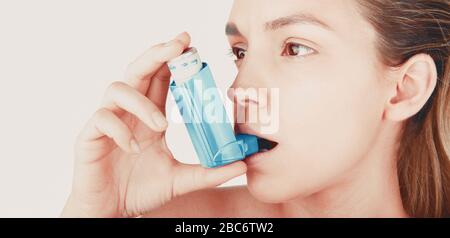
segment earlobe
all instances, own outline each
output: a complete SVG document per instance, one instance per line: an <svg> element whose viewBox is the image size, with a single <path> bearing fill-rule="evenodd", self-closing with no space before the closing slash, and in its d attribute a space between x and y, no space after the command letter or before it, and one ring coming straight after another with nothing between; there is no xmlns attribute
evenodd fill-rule
<svg viewBox="0 0 450 238"><path fill-rule="evenodd" d="M405 63L393 71L396 84L392 86L396 87L392 91L393 93L389 96L384 113L385 119L393 121L403 121L417 114L424 106L431 96L436 86L437 76L437 72L435 62L429 55L424 54L420 54L412 57Z"/></svg>

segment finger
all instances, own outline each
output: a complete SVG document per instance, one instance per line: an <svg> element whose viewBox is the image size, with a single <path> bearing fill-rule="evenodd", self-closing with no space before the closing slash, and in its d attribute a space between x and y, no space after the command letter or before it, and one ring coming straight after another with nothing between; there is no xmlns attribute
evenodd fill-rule
<svg viewBox="0 0 450 238"><path fill-rule="evenodd" d="M123 150L132 153L140 153L140 148L132 133L126 124L110 110L103 108L98 110L87 124L85 128L81 133L79 139L84 143L88 143L99 139L106 136L110 138Z"/></svg>
<svg viewBox="0 0 450 238"><path fill-rule="evenodd" d="M173 197L195 191L218 186L226 182L231 179L241 175L245 173L247 169L246 163L239 161L222 167L209 169L208 168L204 168L199 165L179 165L178 170L174 179L173 189L174 193Z"/></svg>
<svg viewBox="0 0 450 238"><path fill-rule="evenodd" d="M114 82L108 89L106 94L104 98L103 107L104 107L120 114L124 110L130 113L135 116L150 128L157 132L161 132L166 129L168 124L164 116L157 106L147 98L143 95L138 92L133 88L125 83L119 82Z"/></svg>
<svg viewBox="0 0 450 238"><path fill-rule="evenodd" d="M182 54L183 51L189 46L190 42L190 37L188 33L181 33L174 39L164 44L160 44L153 47L148 50L142 55L129 65L126 71L126 83L138 90L141 94L146 94L151 83L152 78L163 65L168 61Z"/></svg>
<svg viewBox="0 0 450 238"><path fill-rule="evenodd" d="M154 75L152 80L148 91L146 95L159 109L164 115L165 113L165 108L168 92L169 91L170 77L171 75L167 65L165 63L155 75Z"/></svg>

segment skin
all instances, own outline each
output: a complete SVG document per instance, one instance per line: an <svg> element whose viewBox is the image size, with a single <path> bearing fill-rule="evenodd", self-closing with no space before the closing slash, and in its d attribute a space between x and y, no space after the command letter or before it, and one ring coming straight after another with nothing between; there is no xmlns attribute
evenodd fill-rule
<svg viewBox="0 0 450 238"><path fill-rule="evenodd" d="M396 169L396 153L403 122L418 112L429 98L436 84L436 66L428 55L416 55L402 65L394 68L383 65L378 57L375 31L360 13L354 0L280 0L275 2L267 0L235 0L227 28L229 41L237 60L238 74L231 88L279 88L279 129L272 134L263 134L261 123L240 123L236 125L237 132L254 134L279 143L274 149L257 155L248 160L216 169L204 169L198 166L183 165L175 160L166 146L163 132L167 126L163 119L159 127L155 115L164 109L166 95L169 76L166 66L161 63L177 56L189 45L189 35L181 34L169 46L159 45L152 48L129 67L125 83L115 83L108 91L103 109L99 110L80 135L76 146L75 177L72 191L62 215L66 217L79 216L134 216L143 215L147 217L403 217L408 216L402 206ZM229 97L236 102L236 109L257 105L259 108L273 110L275 106L260 98L242 103L239 95L230 93ZM244 187L214 188L220 184L246 172L248 185ZM139 143L139 150L129 145L133 137ZM275 97L269 92L261 98Z"/></svg>

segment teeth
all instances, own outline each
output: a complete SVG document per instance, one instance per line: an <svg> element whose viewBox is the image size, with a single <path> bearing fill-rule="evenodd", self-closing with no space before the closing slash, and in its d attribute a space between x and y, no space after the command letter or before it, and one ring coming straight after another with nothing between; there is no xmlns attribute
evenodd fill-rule
<svg viewBox="0 0 450 238"><path fill-rule="evenodd" d="M269 151L269 149L261 149L261 152L265 152Z"/></svg>

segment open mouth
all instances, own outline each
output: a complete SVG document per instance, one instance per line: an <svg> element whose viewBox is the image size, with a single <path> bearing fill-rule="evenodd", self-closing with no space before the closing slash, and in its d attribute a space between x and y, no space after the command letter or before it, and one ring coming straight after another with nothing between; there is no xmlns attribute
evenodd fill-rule
<svg viewBox="0 0 450 238"><path fill-rule="evenodd" d="M275 148L278 144L277 142L273 141L263 138L258 138L258 142L260 150L258 151L262 152L266 152L271 150Z"/></svg>
<svg viewBox="0 0 450 238"><path fill-rule="evenodd" d="M275 141L270 140L266 138L264 138L255 131L250 128L243 125L237 125L234 129L236 134L243 134L254 135L258 138L257 139L259 150L258 152L261 153L267 152L272 150L277 147L279 143Z"/></svg>
<svg viewBox="0 0 450 238"><path fill-rule="evenodd" d="M273 141L265 138L258 137L257 141L258 143L259 150L258 152L247 157L244 160L247 165L247 166L251 166L251 167L263 161L270 160L270 157L274 157L270 156L270 152L274 150L278 146L278 142Z"/></svg>
<svg viewBox="0 0 450 238"><path fill-rule="evenodd" d="M258 150L256 151L253 150L252 153L248 154L244 161L248 166L253 166L258 163L261 163L261 161L265 161L268 157L267 155L270 155L270 152L276 148L278 148L277 147L279 143L275 141L270 140L266 138L261 137L252 131L246 127L245 131L246 135L252 135L256 136L257 139L256 139ZM243 132L242 128L235 128L238 133ZM255 141L254 141L250 143L255 143ZM244 135L242 134L237 134L240 135Z"/></svg>

